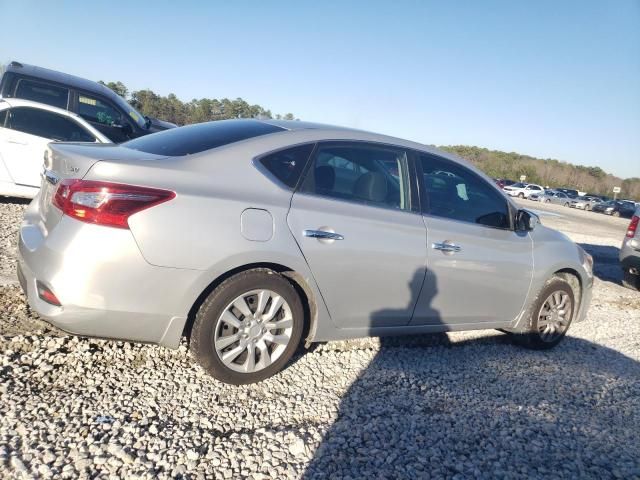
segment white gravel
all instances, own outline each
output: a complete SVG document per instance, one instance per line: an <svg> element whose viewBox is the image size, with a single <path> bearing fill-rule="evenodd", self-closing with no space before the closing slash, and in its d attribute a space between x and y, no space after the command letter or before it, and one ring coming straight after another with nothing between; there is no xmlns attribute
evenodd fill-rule
<svg viewBox="0 0 640 480"><path fill-rule="evenodd" d="M592 307L587 321L571 328L569 337L552 352L532 352L511 345L505 334L489 331L328 343L299 356L283 373L256 386L232 387L214 381L192 362L185 344L177 351L146 345L74 338L48 326L28 310L13 275L15 237L23 205L0 204L0 261L4 283L0 288L0 478L496 478L640 478L640 294L622 288L615 258L627 222L586 212L564 212L561 207L537 206L562 217L543 216L543 222L562 229L596 255L596 282Z"/></svg>

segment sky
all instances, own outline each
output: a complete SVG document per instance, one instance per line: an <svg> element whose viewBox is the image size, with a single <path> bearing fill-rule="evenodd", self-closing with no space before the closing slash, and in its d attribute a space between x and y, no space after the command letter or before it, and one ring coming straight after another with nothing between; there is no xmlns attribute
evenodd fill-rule
<svg viewBox="0 0 640 480"><path fill-rule="evenodd" d="M473 145L598 167L622 177L640 177L640 0L592 1L402 1L252 1L108 2L0 0L0 62L16 60L96 80L121 81L131 90L147 88L164 95L174 92L180 99L238 97L281 114L291 112L299 119L355 127L434 145Z"/></svg>

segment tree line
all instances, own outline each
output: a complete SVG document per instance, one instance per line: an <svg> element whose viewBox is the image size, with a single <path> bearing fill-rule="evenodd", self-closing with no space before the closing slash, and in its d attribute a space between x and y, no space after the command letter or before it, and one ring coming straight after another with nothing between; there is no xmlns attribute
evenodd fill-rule
<svg viewBox="0 0 640 480"><path fill-rule="evenodd" d="M195 123L218 120L241 118L260 118L294 120L295 116L291 113L273 115L271 111L257 104L251 105L240 97L233 100L225 98L221 99L209 98L193 99L188 102L183 102L172 93L166 96L159 95L149 89L130 92L122 82L98 82L108 87L128 101L135 108L145 115L174 123L180 126Z"/></svg>
<svg viewBox="0 0 640 480"><path fill-rule="evenodd" d="M518 181L521 175L526 175L526 182L535 183L553 188L562 187L573 188L590 193L613 197L612 189L616 186L622 187L618 198L629 198L640 202L640 178L636 177L623 179L606 172L599 167L591 167L576 165L553 159L541 159L513 152L506 152L491 150L474 146L455 145L438 147L455 154L471 162L491 177Z"/></svg>
<svg viewBox="0 0 640 480"><path fill-rule="evenodd" d="M553 159L542 159L513 152L504 152L473 146L454 145L439 147L445 150L454 153L469 161L492 177L519 180L521 175L526 175L527 181L551 187L566 187L601 195L613 196L612 190L614 186L622 187L618 198L630 198L640 202L640 178L636 177L623 179L606 172L599 167L591 167L576 165ZM204 98L183 102L173 94L161 96L149 89L130 92L122 82L101 82L126 100L143 114L182 125L207 121L240 118L270 118L292 120L296 117L291 113L273 115L271 111L257 104L252 105L241 98L231 99ZM4 70L6 65L0 64L0 75Z"/></svg>

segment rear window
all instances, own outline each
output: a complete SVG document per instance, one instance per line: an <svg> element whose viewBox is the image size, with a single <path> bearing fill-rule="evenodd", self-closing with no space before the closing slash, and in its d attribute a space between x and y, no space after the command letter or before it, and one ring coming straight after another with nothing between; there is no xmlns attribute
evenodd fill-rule
<svg viewBox="0 0 640 480"><path fill-rule="evenodd" d="M180 156L194 154L250 138L286 130L276 126L253 120L223 120L186 126L167 130L135 139L122 144L124 147L152 154L170 156Z"/></svg>
<svg viewBox="0 0 640 480"><path fill-rule="evenodd" d="M20 79L16 90L15 97L47 104L58 108L67 109L69 93L67 88L55 86L50 84L23 79Z"/></svg>

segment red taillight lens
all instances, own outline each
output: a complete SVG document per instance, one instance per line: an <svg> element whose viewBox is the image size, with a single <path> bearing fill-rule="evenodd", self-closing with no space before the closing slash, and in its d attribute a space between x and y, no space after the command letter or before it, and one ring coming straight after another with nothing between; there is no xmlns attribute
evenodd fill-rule
<svg viewBox="0 0 640 480"><path fill-rule="evenodd" d="M635 214L632 218L627 231L626 236L630 238L633 238L636 232L640 218L636 215Z"/></svg>
<svg viewBox="0 0 640 480"><path fill-rule="evenodd" d="M36 281L37 291L39 298L48 303L55 306L61 306L60 302L53 292L46 286L39 281Z"/></svg>
<svg viewBox="0 0 640 480"><path fill-rule="evenodd" d="M151 207L175 198L176 194L171 191L153 188L105 182L71 179L65 179L59 184L53 199L53 204L65 214L84 222L119 228L129 228L128 219L131 215Z"/></svg>

